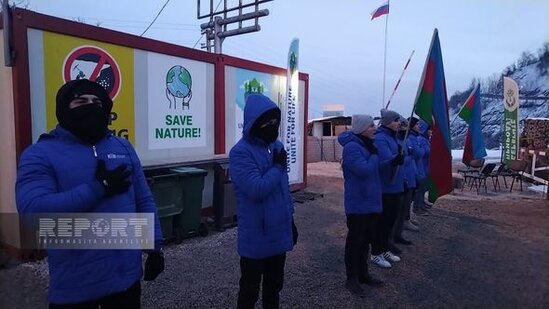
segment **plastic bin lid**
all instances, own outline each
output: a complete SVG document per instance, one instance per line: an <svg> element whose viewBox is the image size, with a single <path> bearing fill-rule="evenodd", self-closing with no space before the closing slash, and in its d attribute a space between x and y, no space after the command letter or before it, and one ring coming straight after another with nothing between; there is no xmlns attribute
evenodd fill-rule
<svg viewBox="0 0 549 309"><path fill-rule="evenodd" d="M203 176L207 175L208 172L206 170L197 168L195 167L178 167L174 168L171 168L170 171L177 173L181 175L198 176Z"/></svg>

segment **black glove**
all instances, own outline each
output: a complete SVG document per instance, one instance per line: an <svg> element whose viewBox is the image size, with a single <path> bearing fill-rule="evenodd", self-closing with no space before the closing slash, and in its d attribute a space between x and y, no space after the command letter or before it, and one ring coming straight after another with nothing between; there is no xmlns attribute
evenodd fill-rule
<svg viewBox="0 0 549 309"><path fill-rule="evenodd" d="M391 161L393 165L402 165L404 162L404 155L402 153L398 153L396 157Z"/></svg>
<svg viewBox="0 0 549 309"><path fill-rule="evenodd" d="M106 190L107 196L111 196L122 193L127 192L129 187L132 184L128 178L132 172L127 169L127 165L123 164L112 170L106 170L105 160L98 160L96 171L96 179L102 183Z"/></svg>
<svg viewBox="0 0 549 309"><path fill-rule="evenodd" d="M402 153L402 146L399 144L397 144L398 147L397 150L398 148L397 152L398 154Z"/></svg>
<svg viewBox="0 0 549 309"><path fill-rule="evenodd" d="M281 149L280 151L276 151L275 149L273 156L273 164L278 164L282 166L285 171L287 168L287 153L285 149Z"/></svg>
<svg viewBox="0 0 549 309"><path fill-rule="evenodd" d="M297 228L295 224L294 220L292 220L292 231L293 243L294 247L297 243L298 236L299 236Z"/></svg>
<svg viewBox="0 0 549 309"><path fill-rule="evenodd" d="M164 271L165 265L164 257L162 252L153 251L149 253L145 263L144 281L152 281L156 279L158 275Z"/></svg>

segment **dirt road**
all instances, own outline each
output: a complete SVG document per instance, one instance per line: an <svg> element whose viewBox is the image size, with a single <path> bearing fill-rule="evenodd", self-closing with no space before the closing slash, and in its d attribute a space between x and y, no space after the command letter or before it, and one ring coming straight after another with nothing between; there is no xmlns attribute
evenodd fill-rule
<svg viewBox="0 0 549 309"><path fill-rule="evenodd" d="M477 195L475 191L458 192L438 200L430 216L417 218L420 222L421 233L406 233L407 238L414 242L413 246L403 248L402 260L389 271L370 266L372 273L386 282L385 287L367 290L367 297L363 299L354 298L344 287L343 249L346 232L343 208L343 181L338 163L315 163L308 166L308 192L323 193L323 198L297 205L295 219L300 232L299 245L287 256L286 279L281 301L282 308L329 308L396 307L445 308L466 307L489 308L511 307L532 308L549 308L549 202L532 193L516 191L511 194L502 192ZM143 284L143 302L144 308L232 308L236 306L239 272L236 250L236 228L220 233L214 233L205 238L192 238L177 246L170 246L166 249L167 269L155 282ZM0 308L38 308L46 306L47 281L46 262L16 265L0 271Z"/></svg>

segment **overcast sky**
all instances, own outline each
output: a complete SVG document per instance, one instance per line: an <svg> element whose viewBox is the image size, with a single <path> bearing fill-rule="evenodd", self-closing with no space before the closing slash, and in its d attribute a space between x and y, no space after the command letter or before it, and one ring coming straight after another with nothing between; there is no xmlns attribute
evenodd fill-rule
<svg viewBox="0 0 549 309"><path fill-rule="evenodd" d="M385 15L370 22L370 14L383 0L349 0L331 1L309 0L275 0L261 6L270 10L270 16L260 18L261 32L226 38L222 53L285 68L289 43L295 37L300 39L300 70L310 75L309 118L320 117L324 104L344 104L348 115L355 113L367 113L378 115L382 100ZM465 90L474 77L486 78L500 72L520 57L521 53L526 50L536 53L545 41L549 41L549 0L391 0L388 24L386 94L388 98L412 50L416 52L390 107L408 116L414 101L433 30L438 27L442 49L448 94ZM98 0L92 1L70 0L16 0L31 10L68 19L82 18L86 23L138 35L142 33L167 0ZM197 0L171 0L153 25L144 36L192 48L201 37L199 25L207 20L197 20ZM230 6L236 4L238 0L227 0ZM202 4L209 4L209 0L201 0ZM214 0L214 6L220 1Z"/></svg>

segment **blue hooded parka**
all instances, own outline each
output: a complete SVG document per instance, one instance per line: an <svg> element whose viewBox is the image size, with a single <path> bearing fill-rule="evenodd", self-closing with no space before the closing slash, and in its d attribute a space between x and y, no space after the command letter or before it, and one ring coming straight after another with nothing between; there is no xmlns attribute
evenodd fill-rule
<svg viewBox="0 0 549 309"><path fill-rule="evenodd" d="M230 171L237 202L238 230L237 244L239 256L255 259L261 259L284 253L293 249L292 230L292 224L294 208L289 189L289 182L288 175L281 165L273 163L273 152L283 149L282 143L278 141L268 144L250 134L251 129L256 120L264 113L272 109L278 108L270 99L262 95L248 95L244 112L243 136L230 151Z"/></svg>

